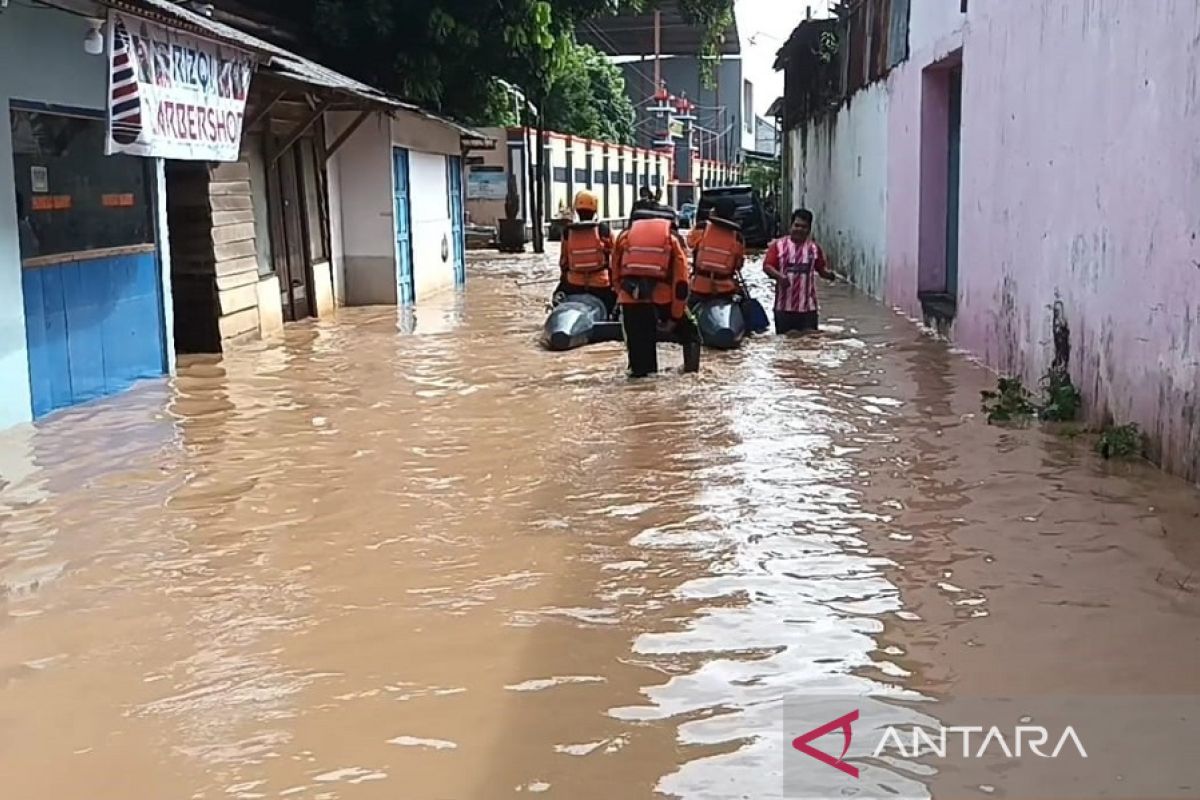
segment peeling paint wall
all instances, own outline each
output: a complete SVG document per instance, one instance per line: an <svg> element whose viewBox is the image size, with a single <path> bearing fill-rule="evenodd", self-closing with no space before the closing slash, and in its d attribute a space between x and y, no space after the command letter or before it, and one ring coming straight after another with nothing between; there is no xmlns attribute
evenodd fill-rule
<svg viewBox="0 0 1200 800"><path fill-rule="evenodd" d="M1072 373L1094 421L1136 422L1151 435L1153 455L1170 469L1200 480L1200 323L1200 29L1200 6L1193 0L1156 0L1152 14L1140 0L973 0L965 41L960 298L953 338L997 368L1035 381L1052 357L1050 305L1060 296L1071 331Z"/></svg>
<svg viewBox="0 0 1200 800"><path fill-rule="evenodd" d="M1036 383L1053 359L1052 306L1058 299L1071 330L1071 375L1082 391L1092 422L1135 422L1149 434L1152 456L1172 471L1200 481L1200 111L1200 5L1193 0L1156 0L1152 15L1141 0L970 0L969 13L959 14L959 3L921 0L912 4L909 57L884 80L853 96L828 127L819 123L804 136L790 131L796 188L818 215L818 233L832 244L844 240L886 265L876 291L874 268L865 270L872 292L914 318L922 314L917 292L937 265L921 262L931 243L921 239L921 205L937 192L921 191L923 130L928 127L926 70L961 48L963 79L957 311L949 336L995 369Z"/></svg>
<svg viewBox="0 0 1200 800"><path fill-rule="evenodd" d="M865 88L830 116L810 123L793 132L796 178L794 199L797 205L809 208L815 215L814 236L825 249L833 267L873 296L883 298L887 197L887 88L879 82Z"/></svg>

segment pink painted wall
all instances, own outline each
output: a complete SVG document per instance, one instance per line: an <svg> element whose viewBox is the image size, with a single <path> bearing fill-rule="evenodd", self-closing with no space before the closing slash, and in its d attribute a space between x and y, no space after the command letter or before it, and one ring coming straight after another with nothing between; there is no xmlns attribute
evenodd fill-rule
<svg viewBox="0 0 1200 800"><path fill-rule="evenodd" d="M910 29L910 57L886 78L885 151L870 156L886 170L883 299L912 317L922 316L917 291L937 272L944 226L921 223L946 190L938 173L922 188L922 156L938 155L923 134L940 122L937 108L924 108L925 70L962 48L963 96L958 305L950 337L997 369L1036 383L1053 358L1052 305L1059 299L1071 329L1072 371L1093 421L1137 422L1150 436L1153 456L1171 470L1200 481L1200 34L1200 2L1185 0L971 0L966 16L952 0L914 0ZM836 196L852 178L841 168L807 181L808 194ZM831 207L824 223L853 231L849 211ZM819 144L809 161L830 157ZM827 139L844 140L846 131L840 126Z"/></svg>
<svg viewBox="0 0 1200 800"><path fill-rule="evenodd" d="M998 369L1035 381L1052 358L1050 305L1060 297L1071 329L1072 371L1094 419L1136 422L1149 432L1164 466L1200 480L1200 137L1200 5L1193 0L1155 0L1151 14L1142 0L973 0L964 39L964 82L960 294L952 338Z"/></svg>

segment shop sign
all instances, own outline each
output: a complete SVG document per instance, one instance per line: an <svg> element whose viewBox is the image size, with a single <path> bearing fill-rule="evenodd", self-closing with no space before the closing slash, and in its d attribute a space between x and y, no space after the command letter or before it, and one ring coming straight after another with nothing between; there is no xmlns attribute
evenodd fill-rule
<svg viewBox="0 0 1200 800"><path fill-rule="evenodd" d="M255 64L253 55L241 49L212 42L136 17L110 10L107 27L109 62L109 96L106 152L173 159L233 162L238 161L246 101Z"/></svg>

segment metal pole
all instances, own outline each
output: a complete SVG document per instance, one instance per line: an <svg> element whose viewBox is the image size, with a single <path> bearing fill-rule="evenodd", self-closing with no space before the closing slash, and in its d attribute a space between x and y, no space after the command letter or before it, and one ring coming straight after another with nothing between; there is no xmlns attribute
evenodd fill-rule
<svg viewBox="0 0 1200 800"><path fill-rule="evenodd" d="M661 11L656 9L654 12L654 31L655 53L655 92L661 85Z"/></svg>

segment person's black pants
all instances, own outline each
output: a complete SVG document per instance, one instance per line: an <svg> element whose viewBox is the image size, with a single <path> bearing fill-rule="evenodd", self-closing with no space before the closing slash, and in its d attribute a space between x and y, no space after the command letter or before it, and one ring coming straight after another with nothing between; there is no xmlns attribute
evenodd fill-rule
<svg viewBox="0 0 1200 800"><path fill-rule="evenodd" d="M791 331L802 332L814 332L819 330L819 315L817 311L805 312L792 312L776 310L774 314L776 333L781 335Z"/></svg>
<svg viewBox="0 0 1200 800"><path fill-rule="evenodd" d="M669 320L669 308L648 304L622 304L621 311L625 340L629 362L629 369L632 377L643 377L658 372L657 349L659 325ZM685 348L685 371L690 372L698 369L698 352L701 339L699 329L689 316L685 316L677 322L671 339ZM689 359L688 352L694 349L695 351ZM689 366L689 361L696 362Z"/></svg>
<svg viewBox="0 0 1200 800"><path fill-rule="evenodd" d="M657 355L657 335L659 316L659 310L654 304L622 304L621 314L630 372L633 377L643 377L658 372Z"/></svg>

